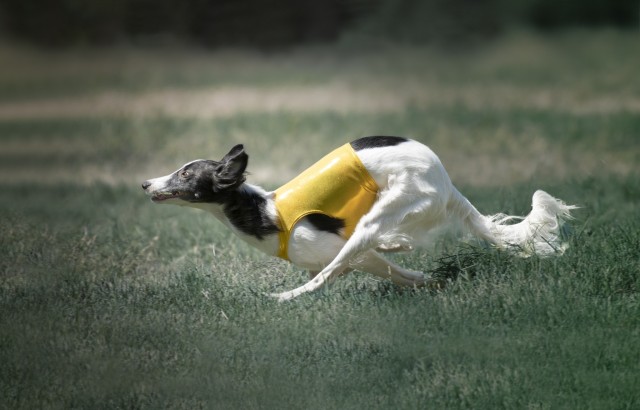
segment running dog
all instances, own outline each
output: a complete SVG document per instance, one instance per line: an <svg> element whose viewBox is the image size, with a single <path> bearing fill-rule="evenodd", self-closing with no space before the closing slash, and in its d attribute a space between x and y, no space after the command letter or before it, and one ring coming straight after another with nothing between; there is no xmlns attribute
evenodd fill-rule
<svg viewBox="0 0 640 410"><path fill-rule="evenodd" d="M333 151L287 184L272 192L244 182L248 156L242 145L236 145L219 161L195 159L169 175L144 181L142 187L155 203L183 205L204 210L211 213L245 241L269 255L277 256L309 270L311 279L305 284L293 290L272 295L283 301L320 288L342 274L354 269L370 273L403 286L422 286L426 280L422 272L407 270L384 258L380 252L410 251L426 233L447 222L458 219L470 233L496 247L523 255L549 256L560 254L568 247L561 235L563 223L571 218L570 211L575 208L539 190L533 194L531 213L525 218L502 215L484 216L455 188L437 155L420 142L401 137L375 136L357 139ZM509 223L515 219L520 219L519 223Z"/></svg>

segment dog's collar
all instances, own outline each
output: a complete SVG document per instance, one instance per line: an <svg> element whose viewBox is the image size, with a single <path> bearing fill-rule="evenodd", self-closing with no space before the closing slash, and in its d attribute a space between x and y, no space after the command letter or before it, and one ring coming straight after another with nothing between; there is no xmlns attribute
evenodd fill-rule
<svg viewBox="0 0 640 410"><path fill-rule="evenodd" d="M376 199L379 188L375 181L371 176L350 144L345 144L327 155L303 172L298 176L275 191L275 202L281 225L278 257L289 261L288 246L291 232L297 222L304 217L314 212L341 219L346 223L342 236L347 239L351 236L360 218L369 211Z"/></svg>

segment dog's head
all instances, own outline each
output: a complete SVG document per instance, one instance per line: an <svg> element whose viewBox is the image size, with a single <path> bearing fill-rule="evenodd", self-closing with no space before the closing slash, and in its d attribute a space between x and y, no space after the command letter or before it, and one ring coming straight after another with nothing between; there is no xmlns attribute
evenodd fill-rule
<svg viewBox="0 0 640 410"><path fill-rule="evenodd" d="M176 171L166 176L147 180L142 183L142 188L151 198L154 203L168 203L180 205L186 205L194 203L223 203L226 195L244 183L245 179L244 173L248 162L248 156L244 150L243 145L236 145L225 155L221 161L203 160L196 160L186 164Z"/></svg>

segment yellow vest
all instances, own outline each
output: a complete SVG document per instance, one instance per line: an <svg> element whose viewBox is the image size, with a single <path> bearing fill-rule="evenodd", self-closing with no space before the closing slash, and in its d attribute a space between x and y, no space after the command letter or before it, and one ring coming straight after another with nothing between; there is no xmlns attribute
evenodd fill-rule
<svg viewBox="0 0 640 410"><path fill-rule="evenodd" d="M379 188L353 149L350 144L346 144L327 155L298 176L275 191L275 202L281 225L279 250L278 257L288 260L288 244L291 232L297 222L309 214L318 213L345 220L344 238L348 239L352 234L360 218L369 211L376 199Z"/></svg>

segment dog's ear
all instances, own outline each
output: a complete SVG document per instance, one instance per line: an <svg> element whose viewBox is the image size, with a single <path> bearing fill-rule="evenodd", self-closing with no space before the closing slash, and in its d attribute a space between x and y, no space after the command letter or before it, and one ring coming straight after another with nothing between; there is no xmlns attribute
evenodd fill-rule
<svg viewBox="0 0 640 410"><path fill-rule="evenodd" d="M248 163L248 156L245 152L242 144L238 144L231 149L223 158L215 171L214 188L221 189L226 189L239 186L241 184L245 181L244 173Z"/></svg>

